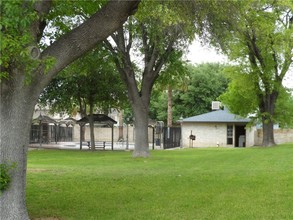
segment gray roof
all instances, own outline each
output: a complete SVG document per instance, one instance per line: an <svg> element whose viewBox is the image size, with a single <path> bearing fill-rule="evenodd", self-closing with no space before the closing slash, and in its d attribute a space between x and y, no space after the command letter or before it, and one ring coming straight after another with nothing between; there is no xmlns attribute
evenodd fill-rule
<svg viewBox="0 0 293 220"><path fill-rule="evenodd" d="M93 114L94 123L101 124L105 124L110 126L114 126L112 125L118 123L113 119L104 114ZM77 121L78 124L85 124L89 123L89 115L85 117L84 117Z"/></svg>
<svg viewBox="0 0 293 220"><path fill-rule="evenodd" d="M246 123L250 122L250 119L248 118L242 118L242 117L231 113L226 109L224 110L219 110L203 114L187 118L183 119L182 122L206 122L208 123L217 122L228 123L226 122L233 123Z"/></svg>

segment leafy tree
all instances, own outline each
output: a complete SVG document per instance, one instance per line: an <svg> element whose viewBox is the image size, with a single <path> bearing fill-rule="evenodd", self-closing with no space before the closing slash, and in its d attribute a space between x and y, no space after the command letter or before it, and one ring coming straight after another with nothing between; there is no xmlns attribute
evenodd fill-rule
<svg viewBox="0 0 293 220"><path fill-rule="evenodd" d="M173 51L183 46L190 36L189 32L194 26L187 23L181 26L179 22L183 22L180 15L187 14L181 10L184 4L180 7L174 7L179 5L175 2L150 2L146 1L139 6L141 6L135 17L133 17L122 27L118 31L111 35L112 40L107 41L108 46L116 60L115 60L117 68L125 85L127 85L128 95L135 119L134 124L136 129L135 136L135 149L132 156L139 157L145 157L149 156L148 133L149 106L152 88L161 71L164 67ZM138 57L143 58L141 71L134 63L132 53Z"/></svg>
<svg viewBox="0 0 293 220"><path fill-rule="evenodd" d="M224 65L213 63L207 63L205 64L201 64L194 66L190 65L187 67L188 71L188 77L186 77L186 88L180 88L174 91L173 104L174 121L178 120L182 117L189 117L195 115L202 114L211 111L211 102L217 100L220 95L225 92L228 84L228 80L223 74ZM165 121L167 116L166 113L166 107L167 97L165 92L161 92L157 95L157 99L153 98L153 105L152 110L158 115L157 119Z"/></svg>
<svg viewBox="0 0 293 220"><path fill-rule="evenodd" d="M288 90L283 88L280 90L280 94L276 104L276 116L277 116L276 120L282 128L293 128L293 101L292 90Z"/></svg>
<svg viewBox="0 0 293 220"><path fill-rule="evenodd" d="M96 110L96 109L105 113L109 112L113 108L120 108L127 101L126 93L126 89L119 76L115 68L112 58L108 52L101 44L98 48L73 63L66 68L56 77L52 81L45 89L41 95L40 100L43 105L48 105L53 112L60 112L64 111L70 114L75 111L79 111L82 117L86 117L89 113L89 118L91 134L91 147L94 151L94 129L93 114Z"/></svg>
<svg viewBox="0 0 293 220"><path fill-rule="evenodd" d="M183 55L182 51L174 51L170 56L165 68L162 71L155 84L151 99L151 104L150 109L151 117L156 119L165 121L167 117L167 127L171 127L173 123L173 91L180 90L184 89L186 87L189 80L188 77L189 76L186 61L184 61L182 55ZM155 114L155 107L163 107L164 111L157 112L158 115ZM164 102L165 106L162 106ZM164 96L167 94L167 97Z"/></svg>
<svg viewBox="0 0 293 220"><path fill-rule="evenodd" d="M258 111L258 115L263 123L263 146L270 146L275 144L273 132L273 124L277 121L276 108L276 104L282 88L282 82L290 67L292 67L293 35L293 3L291 0L273 1L261 1L249 0L247 1L209 1L208 7L206 2L201 1L197 2L198 6L203 8L202 14L198 14L199 18L198 26L201 27L201 35L210 40L211 43L221 48L238 67L234 68L235 74L240 75L245 81L250 83L241 84L241 79L237 80L238 82L232 86L237 95L241 95L238 89L244 92L243 86L249 86L250 92L246 87L246 92L251 93L251 107L257 102L257 108L250 109L251 113ZM241 113L241 107L239 112L233 112L237 114ZM229 106L231 110L235 104ZM236 90L236 84L238 85Z"/></svg>
<svg viewBox="0 0 293 220"><path fill-rule="evenodd" d="M0 164L17 163L16 167L12 172L11 186L0 195L0 207L1 219L25 220L29 219L25 203L26 165L27 148L29 141L29 134L34 107L41 92L57 73L86 52L92 50L100 42L120 27L127 19L129 15L134 13L140 1L123 1L113 0L108 2L102 7L99 1L53 1L49 0L31 1L16 0L12 1L0 1L0 10L1 17L0 22L1 38L0 76ZM58 32L58 28L51 21L55 19L66 22L69 15L79 15L78 9L86 10L90 4L96 9L91 12L91 17L84 22L77 24L74 28ZM53 33L60 33L48 44L42 44L41 40L46 34L53 35ZM69 7L77 11L68 13Z"/></svg>
<svg viewBox="0 0 293 220"><path fill-rule="evenodd" d="M181 113L183 117L187 117L200 114L206 113L211 111L211 102L217 100L220 95L225 92L228 84L228 80L223 74L223 70L225 66L220 64L214 63L206 63L193 66L189 66L190 76L190 80L187 91L179 94L180 103L183 104L179 108Z"/></svg>

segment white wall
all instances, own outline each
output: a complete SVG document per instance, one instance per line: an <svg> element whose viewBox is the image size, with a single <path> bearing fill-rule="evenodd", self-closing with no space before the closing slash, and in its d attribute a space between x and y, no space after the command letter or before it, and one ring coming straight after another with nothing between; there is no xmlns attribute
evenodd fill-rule
<svg viewBox="0 0 293 220"><path fill-rule="evenodd" d="M98 141L111 141L111 137L112 133L111 128L107 127L95 127L94 130L95 136L95 140ZM79 142L80 140L80 127L77 123L74 127L73 132L73 141L75 142ZM134 138L135 130L133 126L128 126L128 138L129 142L134 142ZM118 141L119 133L119 128L116 126L114 126L114 140L115 142ZM88 141L90 140L90 131L88 123L86 126L85 136L85 140ZM149 143L152 143L153 133L152 128L148 128L149 138ZM123 128L123 135L124 141L126 140L127 132L127 128L125 125Z"/></svg>
<svg viewBox="0 0 293 220"><path fill-rule="evenodd" d="M246 127L246 147L250 147L255 145L255 131L257 130L255 126L251 127Z"/></svg>
<svg viewBox="0 0 293 220"><path fill-rule="evenodd" d="M223 123L218 123L214 124L210 123L182 123L182 146L185 147L191 147L192 143L189 138L192 130L192 135L196 135L196 139L193 143L193 147L216 147L218 143L220 147L221 146L227 146L226 141L227 143L227 125Z"/></svg>
<svg viewBox="0 0 293 220"><path fill-rule="evenodd" d="M227 125L229 123L188 123L184 122L186 123L182 123L182 147L192 147L192 142L189 138L190 134L196 135L196 139L193 143L193 147L233 147L235 143L235 124L233 131L233 145L227 145ZM254 146L255 128L253 127L251 128L246 128L246 139L245 141L246 147Z"/></svg>
<svg viewBox="0 0 293 220"><path fill-rule="evenodd" d="M289 143L293 143L293 129L274 129L274 137L276 144ZM262 129L258 129L254 131L255 139L255 145L257 146L261 146L262 144L263 137L263 133Z"/></svg>

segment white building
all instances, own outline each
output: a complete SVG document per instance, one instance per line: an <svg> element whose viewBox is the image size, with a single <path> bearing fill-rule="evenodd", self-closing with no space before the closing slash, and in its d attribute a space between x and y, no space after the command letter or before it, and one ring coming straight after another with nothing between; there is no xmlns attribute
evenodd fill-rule
<svg viewBox="0 0 293 220"><path fill-rule="evenodd" d="M254 145L254 139L255 127L248 127L247 125L250 121L250 119L241 117L231 113L226 109L222 110L221 109L207 113L183 119L181 123L182 129L182 147L213 147L217 146L226 147L245 147Z"/></svg>

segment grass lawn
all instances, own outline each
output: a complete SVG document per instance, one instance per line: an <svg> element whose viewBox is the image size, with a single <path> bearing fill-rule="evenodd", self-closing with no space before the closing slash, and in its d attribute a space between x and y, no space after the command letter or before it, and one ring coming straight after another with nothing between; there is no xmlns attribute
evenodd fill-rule
<svg viewBox="0 0 293 220"><path fill-rule="evenodd" d="M28 157L27 186L27 205L31 219L48 218L81 220L100 219L135 220L144 219L148 220L219 219L245 219L293 219L293 143L269 148L241 148L225 149L221 148L189 149L183 149L163 151L152 151L150 159L131 158L131 152L103 151L92 152L84 151L46 150L38 150L30 151Z"/></svg>

